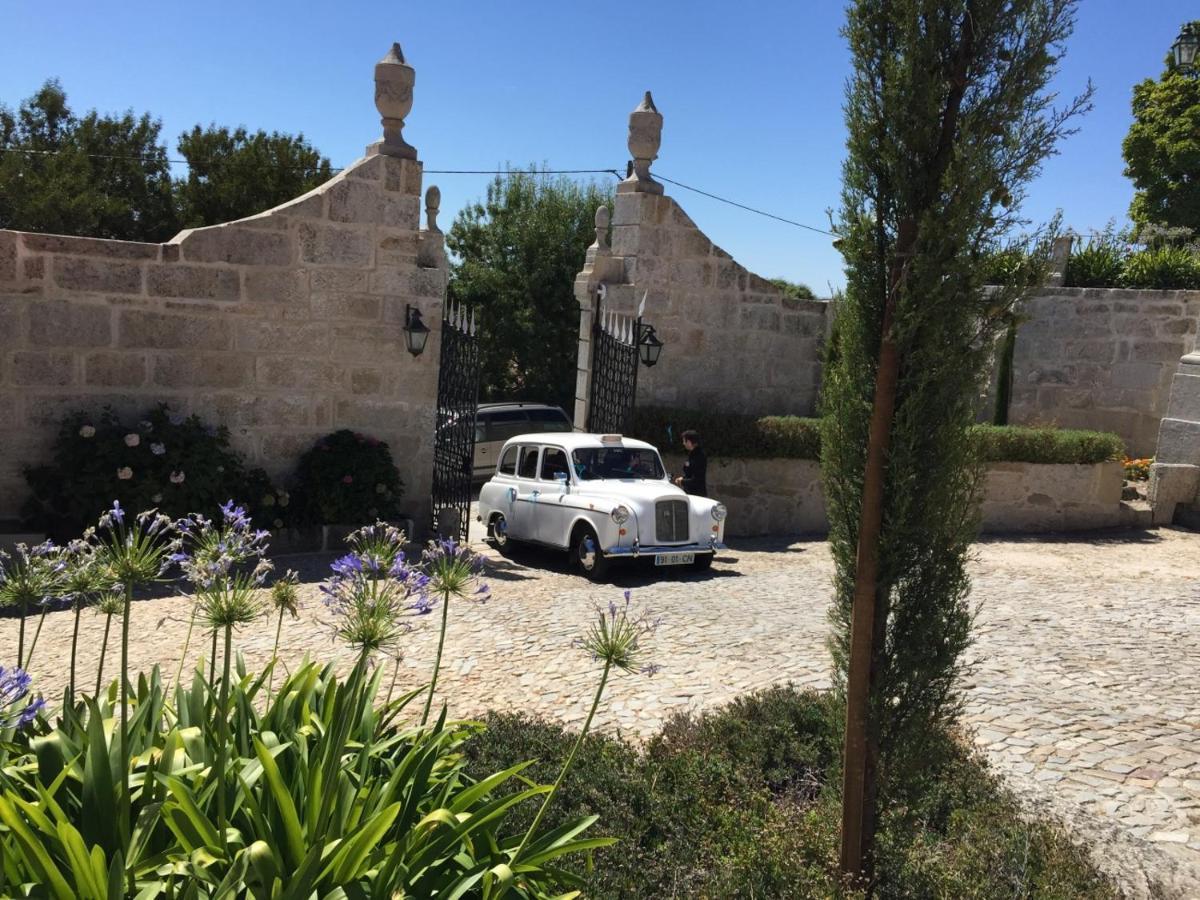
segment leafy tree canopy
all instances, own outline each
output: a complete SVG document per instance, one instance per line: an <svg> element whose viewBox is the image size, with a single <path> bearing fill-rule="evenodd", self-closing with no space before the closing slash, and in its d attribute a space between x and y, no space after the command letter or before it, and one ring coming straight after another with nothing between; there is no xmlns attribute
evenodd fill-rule
<svg viewBox="0 0 1200 900"><path fill-rule="evenodd" d="M1136 189L1129 216L1139 225L1151 223L1200 229L1200 82L1200 77L1177 69L1169 55L1166 68L1159 80L1147 79L1134 87L1132 105L1134 121L1123 143L1123 154L1127 165L1125 173L1133 182ZM1191 24L1200 30L1200 19Z"/></svg>
<svg viewBox="0 0 1200 900"><path fill-rule="evenodd" d="M581 184L564 177L551 178L532 168L496 177L488 187L485 199L460 211L446 237L452 257L450 296L474 306L487 339L483 344L481 398L488 400L524 399L561 405L570 415L575 386L579 308L572 287L593 237L596 207L610 202L611 192L594 182Z"/></svg>
<svg viewBox="0 0 1200 900"><path fill-rule="evenodd" d="M176 194L181 227L189 228L229 221L262 211L303 194L332 177L331 164L301 134L294 136L278 132L267 133L261 130L250 134L243 126L233 130L213 124L206 129L198 125L179 137L178 150L188 163L188 176L177 183Z"/></svg>
<svg viewBox="0 0 1200 900"><path fill-rule="evenodd" d="M791 299L804 300L812 300L817 298L812 289L806 284L802 283L793 282L781 277L768 279L772 284L784 291L785 295Z"/></svg>
<svg viewBox="0 0 1200 900"><path fill-rule="evenodd" d="M110 116L91 111L79 119L72 111L60 83L50 80L14 112L0 104L0 228L137 240L163 240L175 232L171 177L165 147L159 143L161 122L144 113L137 117L132 111Z"/></svg>
<svg viewBox="0 0 1200 900"><path fill-rule="evenodd" d="M160 120L132 111L111 115L90 111L81 117L72 111L60 82L50 80L14 110L0 103L0 228L143 241L166 241L182 228L216 224L254 214L305 193L332 175L329 161L301 136L200 125L180 136L178 150L190 165L186 178L173 180Z"/></svg>

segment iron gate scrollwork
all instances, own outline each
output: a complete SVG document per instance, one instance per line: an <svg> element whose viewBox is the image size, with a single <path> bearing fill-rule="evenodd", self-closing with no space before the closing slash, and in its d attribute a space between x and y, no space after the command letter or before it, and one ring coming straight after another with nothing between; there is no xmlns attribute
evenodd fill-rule
<svg viewBox="0 0 1200 900"><path fill-rule="evenodd" d="M480 372L480 349L474 314L463 306L447 302L443 309L434 442L434 467L432 483L432 508L431 527L436 536L468 540L475 438L475 424Z"/></svg>
<svg viewBox="0 0 1200 900"><path fill-rule="evenodd" d="M587 430L591 433L612 433L627 434L632 430L639 361L639 339L642 333L642 320L604 312L598 301L596 317L593 327L593 358L591 386L588 411Z"/></svg>

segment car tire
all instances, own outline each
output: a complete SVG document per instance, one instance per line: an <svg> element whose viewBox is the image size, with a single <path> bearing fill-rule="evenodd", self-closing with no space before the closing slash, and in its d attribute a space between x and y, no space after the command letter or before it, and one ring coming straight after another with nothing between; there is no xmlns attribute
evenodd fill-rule
<svg viewBox="0 0 1200 900"><path fill-rule="evenodd" d="M606 580L611 562L610 558L605 555L599 545L598 539L594 531L589 527L583 527L576 532L572 545L572 559L580 568L583 574L591 580L597 582Z"/></svg>
<svg viewBox="0 0 1200 900"><path fill-rule="evenodd" d="M495 549L503 555L508 553L513 544L507 534L507 520L501 512L493 516L488 526L488 537Z"/></svg>
<svg viewBox="0 0 1200 900"><path fill-rule="evenodd" d="M704 553L702 554L697 554L692 564L692 568L697 571L705 571L711 568L715 557L715 553Z"/></svg>

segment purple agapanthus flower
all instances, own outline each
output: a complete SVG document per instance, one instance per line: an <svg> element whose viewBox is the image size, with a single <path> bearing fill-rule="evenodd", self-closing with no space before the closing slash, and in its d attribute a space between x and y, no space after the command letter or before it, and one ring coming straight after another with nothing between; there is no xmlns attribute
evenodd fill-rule
<svg viewBox="0 0 1200 900"><path fill-rule="evenodd" d="M46 704L40 696L26 700L32 683L32 677L20 668L8 668L0 667L0 729L16 728L21 729L33 721Z"/></svg>

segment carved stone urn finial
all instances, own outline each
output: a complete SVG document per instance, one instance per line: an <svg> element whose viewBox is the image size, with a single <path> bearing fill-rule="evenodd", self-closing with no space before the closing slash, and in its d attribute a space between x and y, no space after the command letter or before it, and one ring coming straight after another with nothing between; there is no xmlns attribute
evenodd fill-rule
<svg viewBox="0 0 1200 900"><path fill-rule="evenodd" d="M595 231L595 241L592 246L600 250L609 250L608 231L610 220L610 214L607 206L602 205L597 208L594 219Z"/></svg>
<svg viewBox="0 0 1200 900"><path fill-rule="evenodd" d="M402 133L405 118L412 109L415 69L406 62L399 43L394 43L388 54L376 64L374 69L375 87L375 104L382 117L383 140L371 145L367 152L408 159L417 159L417 150L403 140Z"/></svg>
<svg viewBox="0 0 1200 900"><path fill-rule="evenodd" d="M426 230L430 232L441 233L441 230L437 223L436 219L440 209L440 189L435 185L431 185L426 192L425 197L427 224Z"/></svg>
<svg viewBox="0 0 1200 900"><path fill-rule="evenodd" d="M618 185L618 193L638 192L663 194L663 186L650 177L650 165L657 157L661 142L663 118L655 107L650 91L646 91L643 102L630 114L627 146L633 159L633 173Z"/></svg>

